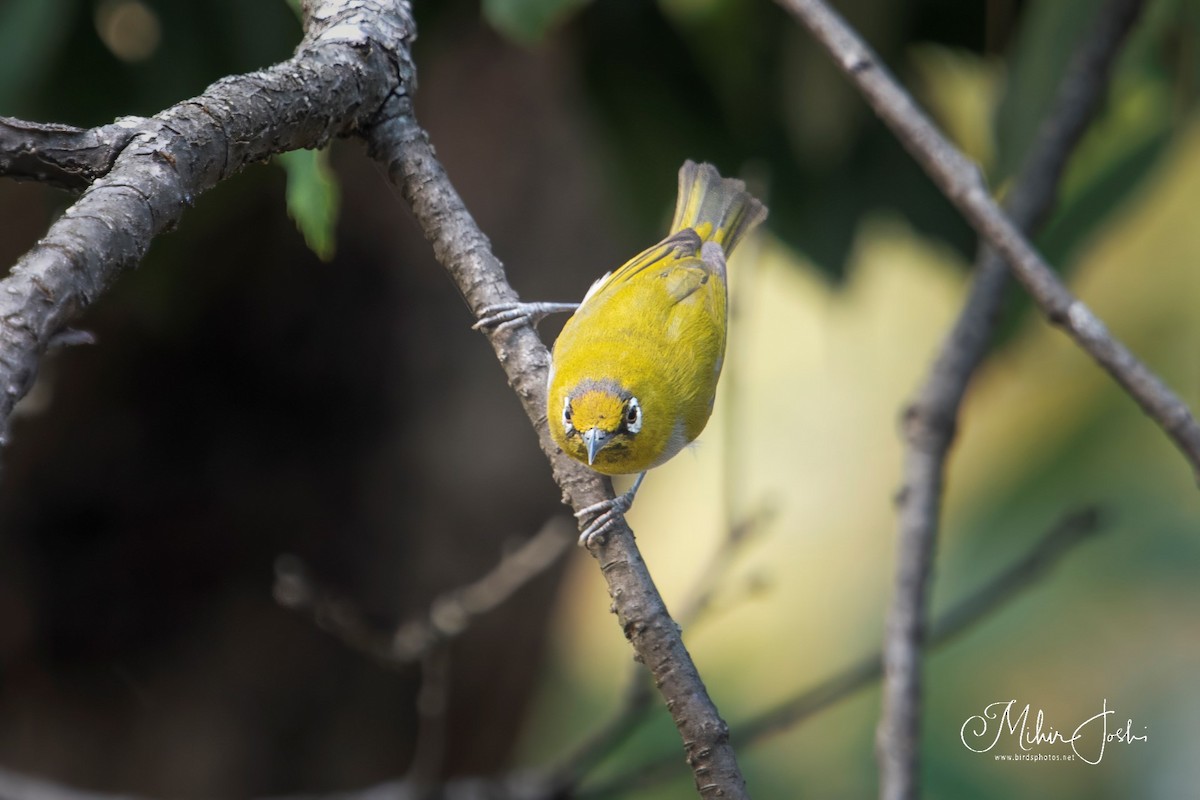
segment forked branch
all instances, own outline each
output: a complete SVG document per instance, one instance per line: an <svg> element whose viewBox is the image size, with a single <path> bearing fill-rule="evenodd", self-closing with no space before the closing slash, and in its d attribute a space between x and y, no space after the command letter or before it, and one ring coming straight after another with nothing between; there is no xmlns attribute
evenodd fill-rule
<svg viewBox="0 0 1200 800"><path fill-rule="evenodd" d="M291 149L320 146L336 135L361 134L410 204L443 266L457 283L475 317L484 306L517 300L487 240L467 211L412 114L411 96L415 83L411 47L415 32L409 3L402 0L303 0L305 35L294 58L265 70L219 80L200 95L137 123L127 142L115 139L111 128L86 131L7 120L0 127L0 146L11 146L0 160L0 173L87 189L38 244L18 261L0 287L0 444L14 405L31 387L42 353L69 320L99 297L120 272L141 260L156 235L174 225L197 196L249 164ZM619 525L592 552L600 562L619 622L638 658L649 668L679 730L699 793L704 797L747 797L727 731L624 523ZM548 353L530 326L517 326L487 334L542 443L565 499L577 510L612 496L610 484L556 451L547 434L544 392Z"/></svg>
<svg viewBox="0 0 1200 800"><path fill-rule="evenodd" d="M749 797L729 736L728 726L721 718L639 552L631 530L623 520L590 550L599 562L619 622L637 657L651 672L682 739L697 791L703 797L742 798ZM379 123L365 133L370 150L409 202L438 259L456 283L476 318L488 307L517 301L498 260L435 156L425 131L417 124L408 96L396 95ZM568 458L555 446L549 435L545 410L549 354L530 324L488 331L487 336L537 435L565 501L577 511L613 495L609 481Z"/></svg>

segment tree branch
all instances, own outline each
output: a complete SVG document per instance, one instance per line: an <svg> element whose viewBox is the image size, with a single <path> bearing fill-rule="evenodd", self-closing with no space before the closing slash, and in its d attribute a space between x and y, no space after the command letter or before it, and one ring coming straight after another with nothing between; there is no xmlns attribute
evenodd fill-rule
<svg viewBox="0 0 1200 800"><path fill-rule="evenodd" d="M1026 552L1000 573L942 613L934 623L929 640L929 647L940 649L956 639L1042 580L1075 548L1101 531L1101 514L1094 506L1066 514ZM748 742L756 742L774 733L783 731L869 685L883 676L885 652L877 651L849 669L786 701L770 711L746 721L737 727L737 734Z"/></svg>
<svg viewBox="0 0 1200 800"><path fill-rule="evenodd" d="M109 170L118 155L134 136L145 129L148 120L134 117L125 118L112 124L90 129L82 129L66 125L29 122L0 116L0 176L39 181L61 188L76 190L84 188Z"/></svg>
<svg viewBox="0 0 1200 800"><path fill-rule="evenodd" d="M1005 570L943 613L934 627L929 646L939 649L975 626L1045 578L1075 547L1100 531L1100 517L1095 509L1087 509L1065 516L1027 552ZM738 740L748 745L788 729L870 685L882 675L882 652L876 652L844 671L737 726ZM515 775L497 779L459 779L442 787L445 796L465 800L548 800L562 797L561 787L530 775ZM0 800L144 800L136 796L84 791L0 768ZM579 792L579 797L593 798L627 794L633 788L668 778L675 771L675 757L654 760L605 784ZM426 788L410 780L393 780L363 789L324 795L303 795L269 798L277 800L418 800Z"/></svg>
<svg viewBox="0 0 1200 800"><path fill-rule="evenodd" d="M877 744L883 796L912 798L918 792L921 685L921 654L926 616L926 595L936 547L947 454L956 434L956 422L966 389L984 357L995 329L1009 273L1003 258L985 243L981 248L974 279L962 310L941 346L930 371L904 415L905 450L898 513L897 578L885 625L886 678ZM1101 10L1069 62L1048 115L1007 199L1006 208L1014 224L1027 234L1039 226L1053 206L1059 182L1070 157L1107 92L1112 65L1143 4L1143 0L1110 0Z"/></svg>
<svg viewBox="0 0 1200 800"><path fill-rule="evenodd" d="M590 551L599 562L619 622L637 657L650 670L682 739L697 791L703 797L748 798L726 724L721 718L644 563L628 525L623 521ZM371 155L387 168L388 175L408 201L437 258L455 282L475 318L488 306L518 300L502 267L435 156L427 136L412 112L410 97L396 95L379 123L363 132ZM486 336L533 426L567 504L578 510L612 496L611 482L565 456L550 440L545 408L549 353L530 325L487 331Z"/></svg>
<svg viewBox="0 0 1200 800"><path fill-rule="evenodd" d="M476 581L448 592L435 599L427 613L407 621L395 629L382 632L368 622L354 605L329 593L316 585L299 559L289 556L280 557L276 563L275 599L284 607L310 614L318 626L336 636L349 646L386 664L397 665L410 664L426 658L436 649L465 632L475 618L495 610L520 589L556 562L576 539L565 520L557 517L546 523L536 534L508 553L485 575Z"/></svg>
<svg viewBox="0 0 1200 800"><path fill-rule="evenodd" d="M102 173L34 248L19 260L0 287L0 445L5 441L10 412L32 383L41 353L69 319L95 300L123 269L139 262L156 234L174 225L196 196L246 165L278 152L323 145L332 136L364 131L372 156L387 164L392 181L402 189L441 262L455 280L474 313L486 305L517 299L500 266L436 159L426 135L412 115L410 96L416 79L409 48L415 35L409 3L395 0L303 0L306 34L293 59L267 69L218 81L199 96L157 114L122 146L106 171L107 153L88 166ZM638 658L649 667L680 732L701 796L735 798L748 796L724 725L637 550L629 526L621 524L595 548L619 621ZM545 378L550 355L529 326L487 334L537 433L565 499L577 510L612 496L610 483L558 452L549 438L545 417ZM51 132L17 124L7 169L29 173L63 171L69 157L42 153L30 167L30 138L48 138ZM63 130L64 138L87 136Z"/></svg>
<svg viewBox="0 0 1200 800"><path fill-rule="evenodd" d="M246 166L279 152L322 145L333 136L351 133L370 119L388 96L407 89L414 76L408 47L415 33L407 4L375 0L308 0L305 4L306 34L292 59L266 69L217 81L199 96L180 103L134 126L133 135L122 143L114 130L129 121L90 132L55 126L36 126L9 120L0 128L6 148L0 162L11 172L78 186L89 175L101 173L37 244L19 260L0 286L0 445L6 440L8 420L16 403L30 388L41 356L53 336L74 316L93 302L122 271L141 260L155 235L173 226L198 195Z"/></svg>
<svg viewBox="0 0 1200 800"><path fill-rule="evenodd" d="M545 782L554 797L570 795L586 775L632 735L647 718L653 697L650 685L640 668L635 667L627 678L617 708L607 720L594 729L568 752L545 770L548 777ZM687 600L683 602L677 616L680 626L691 629L712 610L717 589L744 548L760 535L775 512L773 507L765 505L740 522L729 525L719 545L709 556L705 567L700 570Z"/></svg>
<svg viewBox="0 0 1200 800"><path fill-rule="evenodd" d="M1027 551L1008 567L941 614L933 625L927 646L939 650L976 626L1046 578L1053 569L1077 547L1102 531L1100 514L1096 508L1086 508L1064 516ZM784 732L870 686L884 675L883 651L879 650L811 687L799 692L768 710L734 726L734 734L742 746L753 745L773 735ZM623 796L632 790L670 777L671 759L663 758L650 761L640 767L580 793L580 798Z"/></svg>
<svg viewBox="0 0 1200 800"><path fill-rule="evenodd" d="M1107 330L1103 323L1063 285L1055 273L992 199L978 169L941 134L857 34L820 0L777 0L793 13L827 50L871 106L976 231L1007 261L1011 270L1052 324L1061 328L1110 375L1164 431L1200 476L1200 427L1184 402Z"/></svg>

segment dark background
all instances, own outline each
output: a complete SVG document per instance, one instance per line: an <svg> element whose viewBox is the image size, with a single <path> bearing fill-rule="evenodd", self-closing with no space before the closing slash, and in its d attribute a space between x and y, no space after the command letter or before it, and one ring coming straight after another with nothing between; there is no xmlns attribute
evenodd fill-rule
<svg viewBox="0 0 1200 800"><path fill-rule="evenodd" d="M414 747L417 668L390 669L352 651L272 600L273 564L290 553L382 627L421 612L435 595L485 573L502 551L563 510L534 437L492 356L400 200L356 142L337 142L331 153L343 197L333 261L324 264L306 248L283 204L285 172L274 164L252 167L200 199L178 227L78 321L99 343L53 353L14 423L0 490L0 765L100 790L199 798L351 788L403 774ZM864 216L883 211L969 261L974 237L796 25L770 2L596 2L568 12L542 34L505 26L470 2L417 3L418 112L453 180L525 298L579 298L591 280L659 236L673 200L675 170L684 158L705 159L745 176L770 198L770 235L838 289ZM72 0L6 0L0 7L0 115L91 126L128 114L150 115L222 77L286 59L299 38L298 20L283 1L146 2L160 29L145 58L121 59L99 34L118 4ZM921 97L935 97L908 54L930 44L1004 71L988 177L998 187L1012 174L1092 2L853 1L837 4ZM537 580L454 644L444 775L489 774L510 767L539 683L548 679L546 640L562 575L557 569ZM1171 94L1171 113L1135 121L1136 134L1093 160L1040 243L1062 264L1138 191L1191 116L1197 82L1196 3L1154 3L1156 20L1135 42L1120 74ZM0 263L13 264L72 198L41 186L0 182ZM1030 322L1027 305L1017 299L1005 319L1007 334ZM985 791L965 777L940 773L942 790Z"/></svg>

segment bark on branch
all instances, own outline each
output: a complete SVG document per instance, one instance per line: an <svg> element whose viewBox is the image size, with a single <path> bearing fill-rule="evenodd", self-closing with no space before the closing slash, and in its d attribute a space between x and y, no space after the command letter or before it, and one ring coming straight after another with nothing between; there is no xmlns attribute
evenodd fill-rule
<svg viewBox="0 0 1200 800"><path fill-rule="evenodd" d="M967 384L987 345L1005 281L1004 260L1052 324L1061 328L1113 378L1166 433L1200 476L1200 429L1186 404L1112 335L1084 303L1075 298L1022 233L1042 217L1051 204L1065 160L1102 95L1112 58L1137 14L1140 2L1113 0L1104 7L1089 41L1076 54L1054 112L1027 164L1008 218L990 196L980 171L942 135L856 33L820 0L780 0L827 50L872 107L988 245L967 305L906 418L905 484L901 493L896 585L886 624L884 701L877 742L882 798L913 798L918 794L921 647L924 637L926 590L933 557L945 457L952 440L957 411Z"/></svg>
<svg viewBox="0 0 1200 800"><path fill-rule="evenodd" d="M904 415L905 444L902 485L899 496L896 582L886 621L884 712L877 732L882 794L889 797L910 797L918 794L922 650L925 646L926 596L936 550L947 455L955 437L959 410L968 385L984 357L995 328L1010 273L1002 257L986 243L981 247L975 274L963 308L941 346L929 372ZM1015 225L1026 234L1037 229L1053 207L1062 173L1107 92L1112 65L1143 4L1143 0L1111 0L1100 9L1090 29L1075 49L1048 114L1007 198L1006 210Z"/></svg>
<svg viewBox="0 0 1200 800"><path fill-rule="evenodd" d="M284 556L276 560L275 598L283 607L310 614L317 626L335 635L345 644L385 664L397 666L418 662L465 632L475 618L493 611L558 561L576 540L566 518L554 517L533 536L515 549L505 554L487 574L475 581L439 595L425 613L409 619L393 629L381 629L369 623L358 607L329 593L314 582L304 564L293 556Z"/></svg>
<svg viewBox="0 0 1200 800"><path fill-rule="evenodd" d="M247 165L281 152L321 146L334 136L349 134L367 122L391 94L410 89L414 74L408 47L415 33L408 5L377 0L313 0L305 5L307 33L293 58L267 69L219 80L200 95L169 108L147 120L128 120L90 132L7 120L0 128L0 145L11 145L0 161L9 172L35 177L41 171L61 183L101 173L37 244L19 260L0 285L0 445L6 440L8 421L15 404L31 387L42 352L67 322L99 297L121 271L141 261L155 235L173 226L198 196ZM132 132L123 142L113 128Z"/></svg>
<svg viewBox="0 0 1200 800"><path fill-rule="evenodd" d="M1175 444L1200 479L1200 427L1186 404L1118 340L1082 301L1077 299L993 199L977 166L952 145L920 109L861 38L821 0L777 0L794 14L826 50L928 175L985 241L1003 257L1011 270L1052 324L1062 329L1110 375Z"/></svg>
<svg viewBox="0 0 1200 800"><path fill-rule="evenodd" d="M116 157L146 124L146 120L132 117L119 120L112 124L89 129L51 123L36 123L0 116L0 176L44 182L60 188L76 190L82 189L110 170Z"/></svg>
<svg viewBox="0 0 1200 800"><path fill-rule="evenodd" d="M931 649L941 649L999 612L1011 601L1041 584L1057 566L1078 547L1104 532L1105 515L1098 508L1090 507L1066 514L1011 564L946 609L934 622L927 646ZM762 712L735 724L733 730L742 747L759 743L776 734L788 731L879 681L884 675L884 652L879 650ZM638 789L656 784L670 777L668 760L660 757L580 792L580 800L623 797Z"/></svg>
<svg viewBox="0 0 1200 800"><path fill-rule="evenodd" d="M57 332L111 284L120 271L139 262L156 234L173 226L198 195L247 165L279 152L322 145L334 136L360 133L411 205L438 258L456 282L473 313L487 305L516 300L502 268L435 157L427 137L412 115L411 96L415 83L410 47L415 34L409 3L398 0L304 0L305 36L294 58L268 69L217 81L202 94L138 123L126 142L105 139L110 130L78 131L10 121L2 131L12 149L0 159L0 172L72 184L95 177L80 198L16 266L0 288L0 445L5 439L11 410L31 385L41 355ZM738 799L748 796L728 738L728 728L718 714L639 553L629 528L622 524L593 549L609 587L615 613L638 658L650 669L680 732L700 795ZM548 352L530 327L491 332L488 338L537 432L565 500L577 510L612 495L610 483L561 454L549 439L544 410ZM111 142L111 150L91 148L94 141Z"/></svg>
<svg viewBox="0 0 1200 800"><path fill-rule="evenodd" d="M599 562L612 599L612 608L637 657L651 672L681 737L700 797L749 798L730 740L728 727L717 711L639 552L630 528L623 522L590 551ZM517 297L487 239L472 218L434 154L427 135L414 117L409 97L396 96L389 103L389 111L377 125L364 132L371 155L382 164L409 204L440 262L453 279L476 318L487 306L516 301ZM577 511L612 495L611 482L565 456L550 439L545 409L549 353L530 325L486 333L499 361L533 425L565 502Z"/></svg>

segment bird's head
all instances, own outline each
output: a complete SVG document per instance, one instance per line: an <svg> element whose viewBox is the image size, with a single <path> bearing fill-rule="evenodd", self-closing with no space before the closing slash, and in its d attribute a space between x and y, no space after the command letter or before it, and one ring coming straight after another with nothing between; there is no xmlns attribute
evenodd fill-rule
<svg viewBox="0 0 1200 800"><path fill-rule="evenodd" d="M577 459L603 471L597 464L620 462L642 428L643 410L636 396L616 384L608 382L598 383L586 382L565 395L559 420L567 445Z"/></svg>

